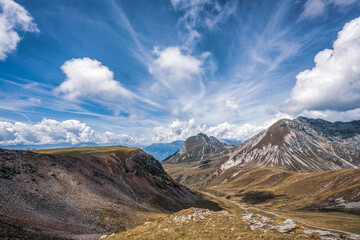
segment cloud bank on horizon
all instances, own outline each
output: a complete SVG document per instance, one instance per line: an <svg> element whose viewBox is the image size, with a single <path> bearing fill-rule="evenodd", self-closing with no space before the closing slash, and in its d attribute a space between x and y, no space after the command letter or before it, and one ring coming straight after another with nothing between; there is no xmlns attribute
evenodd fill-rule
<svg viewBox="0 0 360 240"><path fill-rule="evenodd" d="M282 118L294 118L298 116L317 117L332 121L360 119L360 2L353 0L312 0L292 2L288 1L255 3L250 1L173 0L161 3L128 1L121 2L113 0L105 3L94 1L89 4L80 1L76 6L70 2L46 3L40 8L36 1L0 0L0 146L14 145L73 144L87 143L141 145L157 142L170 142L184 139L199 132L203 132L221 139L245 140Z"/></svg>

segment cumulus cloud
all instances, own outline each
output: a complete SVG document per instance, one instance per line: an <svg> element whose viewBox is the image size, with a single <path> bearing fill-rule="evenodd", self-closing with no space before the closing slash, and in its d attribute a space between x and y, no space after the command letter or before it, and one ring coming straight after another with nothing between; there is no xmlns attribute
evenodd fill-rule
<svg viewBox="0 0 360 240"><path fill-rule="evenodd" d="M154 99L158 102L161 102L163 107L167 109L172 114L177 117L183 117L188 114L191 114L196 102L200 101L205 92L205 87L203 82L204 68L203 66L206 60L206 58L210 56L210 53L206 52L197 57L186 53L176 46L163 49L157 48L154 49L154 53L157 57L149 67L149 73L153 76L154 80L149 87L149 91L143 93L149 98Z"/></svg>
<svg viewBox="0 0 360 240"><path fill-rule="evenodd" d="M318 53L314 58L315 66L313 69L303 71L296 76L297 81L292 91L291 96L285 103L286 109L292 112L300 112L304 110L323 110L346 111L358 108L360 107L360 18L356 18L345 25L339 33L337 38L333 45L333 49L326 49Z"/></svg>
<svg viewBox="0 0 360 240"><path fill-rule="evenodd" d="M197 124L193 118L188 121L181 121L178 119L173 122L167 126L163 126L154 128L155 137L151 140L154 142L170 142L178 140L184 140L189 137L197 134L202 132L210 136L213 136L219 139L238 140L246 140L250 138L261 131L267 128L280 119L287 118L292 118L289 114L279 113L272 118L259 125L249 124L234 124L226 122L216 125L212 126Z"/></svg>
<svg viewBox="0 0 360 240"><path fill-rule="evenodd" d="M184 13L180 20L184 25L184 27L187 31L186 41L185 46L190 47L190 48L198 42L201 37L199 29L204 29L211 30L215 28L218 24L225 21L235 12L236 6L234 2L226 1L200 0L170 0L175 10L181 11Z"/></svg>
<svg viewBox="0 0 360 240"><path fill-rule="evenodd" d="M38 145L45 144L68 143L73 144L77 144L81 142L89 142L94 141L95 137L95 132L90 127L83 123L77 120L66 120L61 122L51 119L43 119L42 121L34 125L20 122L13 123L4 121L0 121L0 145L18 145L16 144L30 145L34 144Z"/></svg>
<svg viewBox="0 0 360 240"><path fill-rule="evenodd" d="M5 60L8 54L15 50L18 44L21 39L18 32L39 32L39 30L27 10L26 10L20 5L12 0L0 0L0 54L0 60Z"/></svg>
<svg viewBox="0 0 360 240"><path fill-rule="evenodd" d="M360 108L341 112L332 110L316 111L318 110L305 110L298 115L313 118L318 118L325 119L332 122L339 121L351 121L355 119L360 119Z"/></svg>
<svg viewBox="0 0 360 240"><path fill-rule="evenodd" d="M85 58L72 59L67 61L61 66L61 70L65 73L66 79L60 86L55 89L55 92L63 95L66 99L73 100L80 98L99 97L103 99L114 99L119 97L132 98L132 93L123 87L119 82L114 80L114 73L111 71L99 61L85 57Z"/></svg>
<svg viewBox="0 0 360 240"><path fill-rule="evenodd" d="M203 70L201 67L202 61L190 55L186 55L181 52L179 47L168 47L162 50L156 47L154 50L154 52L158 57L149 68L149 72L162 81L168 86L171 86L172 83L187 80L191 80L194 76L202 74Z"/></svg>
<svg viewBox="0 0 360 240"><path fill-rule="evenodd" d="M140 145L146 143L146 139L142 138L136 138L126 134L117 134L112 132L106 131L105 133L97 135L97 143L110 144L116 144L135 145Z"/></svg>
<svg viewBox="0 0 360 240"><path fill-rule="evenodd" d="M67 143L72 145L89 142L103 144L115 144L138 145L144 143L146 139L132 137L126 134L118 134L107 131L104 133L98 133L85 123L73 119L69 120L59 121L52 119L43 119L42 121L35 124L31 124L20 122L16 122L0 121L0 146L21 145L37 145L52 144Z"/></svg>
<svg viewBox="0 0 360 240"><path fill-rule="evenodd" d="M328 7L332 5L335 6L347 6L352 4L356 2L358 0L309 0L305 3L304 8L304 10L300 16L300 20L305 19L312 19L319 16L323 14Z"/></svg>

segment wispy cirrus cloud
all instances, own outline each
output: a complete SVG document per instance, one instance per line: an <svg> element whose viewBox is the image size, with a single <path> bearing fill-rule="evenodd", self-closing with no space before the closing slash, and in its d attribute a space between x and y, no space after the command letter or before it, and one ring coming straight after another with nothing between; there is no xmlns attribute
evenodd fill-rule
<svg viewBox="0 0 360 240"><path fill-rule="evenodd" d="M344 7L349 6L356 3L360 3L356 0L307 0L304 6L304 9L302 13L299 18L299 20L310 19L312 19L320 16L325 13L327 9L331 6L340 7Z"/></svg>
<svg viewBox="0 0 360 240"><path fill-rule="evenodd" d="M186 32L186 37L184 46L188 49L192 49L200 40L202 36L202 29L210 30L210 31L217 27L217 25L225 21L235 12L236 8L236 2L228 1L222 2L224 1L200 0L170 0L175 10L182 11L183 15L179 21L183 26Z"/></svg>
<svg viewBox="0 0 360 240"><path fill-rule="evenodd" d="M138 32L135 30L125 13L119 4L113 0L110 1L113 10L115 11L116 15L115 21L118 21L120 25L122 25L128 32L136 46L136 50L132 50L137 59L145 65L147 66L153 60L149 50L144 46Z"/></svg>

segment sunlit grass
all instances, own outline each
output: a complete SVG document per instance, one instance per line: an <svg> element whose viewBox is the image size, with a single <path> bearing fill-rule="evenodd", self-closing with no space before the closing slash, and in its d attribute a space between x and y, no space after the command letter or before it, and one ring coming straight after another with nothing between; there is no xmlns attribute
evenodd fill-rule
<svg viewBox="0 0 360 240"><path fill-rule="evenodd" d="M117 152L121 152L125 154L129 153L136 150L139 150L139 148L122 146L121 145L117 145L115 146L94 147L82 147L62 148L51 149L37 150L30 150L33 152L47 154L68 155L93 155L109 153Z"/></svg>

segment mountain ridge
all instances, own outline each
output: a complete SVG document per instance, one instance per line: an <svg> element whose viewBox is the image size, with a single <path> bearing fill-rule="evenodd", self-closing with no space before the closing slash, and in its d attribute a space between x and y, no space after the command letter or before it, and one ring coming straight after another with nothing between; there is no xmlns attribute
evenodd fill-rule
<svg viewBox="0 0 360 240"><path fill-rule="evenodd" d="M77 235L86 234L94 235L110 231L122 231L135 226L146 216L155 212L175 212L195 202L200 198L190 190L174 181L164 170L159 162L150 155L137 148L131 148L120 146L112 146L110 147L89 147L30 151L0 149L0 211L1 229L5 229L5 233L0 230L0 236L13 237L23 239L29 234L28 229L41 235L46 239L59 238L72 238ZM16 226L17 231L13 232L13 226ZM33 235L37 239L42 239L41 237Z"/></svg>
<svg viewBox="0 0 360 240"><path fill-rule="evenodd" d="M360 151L358 146L360 137L360 121L353 121L349 123L344 123L340 122L332 123L319 119L311 119L302 117L293 120L287 119L281 119L265 130L259 133L234 150L230 155L229 160L221 166L224 171L235 165L242 165L245 167L264 167L266 166L282 168L287 170L300 171L315 171L332 170L346 168L357 168L360 164Z"/></svg>

